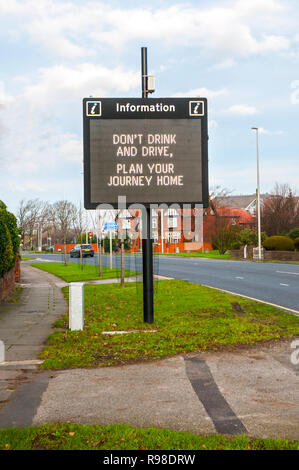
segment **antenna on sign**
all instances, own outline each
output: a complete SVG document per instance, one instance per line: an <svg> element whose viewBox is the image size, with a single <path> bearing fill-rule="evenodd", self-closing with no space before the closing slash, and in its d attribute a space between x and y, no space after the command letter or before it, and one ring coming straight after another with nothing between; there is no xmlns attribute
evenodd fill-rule
<svg viewBox="0 0 299 470"><path fill-rule="evenodd" d="M155 91L155 77L147 74L147 48L142 46L141 51L141 56L142 76L142 97L147 99L148 93L154 93Z"/></svg>

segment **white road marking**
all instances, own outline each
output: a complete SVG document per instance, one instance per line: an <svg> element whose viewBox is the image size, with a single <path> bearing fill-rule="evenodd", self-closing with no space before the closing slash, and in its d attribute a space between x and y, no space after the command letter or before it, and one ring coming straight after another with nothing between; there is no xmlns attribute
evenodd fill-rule
<svg viewBox="0 0 299 470"><path fill-rule="evenodd" d="M287 286L288 288L289 284L280 283L281 286Z"/></svg>
<svg viewBox="0 0 299 470"><path fill-rule="evenodd" d="M295 272L287 272L281 271L277 271L275 272L285 274L298 275L299 277L299 273Z"/></svg>
<svg viewBox="0 0 299 470"><path fill-rule="evenodd" d="M239 279L244 279L244 277L237 276L234 278Z"/></svg>

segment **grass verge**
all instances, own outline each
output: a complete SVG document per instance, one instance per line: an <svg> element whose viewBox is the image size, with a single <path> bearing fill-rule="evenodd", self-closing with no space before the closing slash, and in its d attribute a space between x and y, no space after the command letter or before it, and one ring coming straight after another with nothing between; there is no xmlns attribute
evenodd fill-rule
<svg viewBox="0 0 299 470"><path fill-rule="evenodd" d="M67 282L76 282L94 280L100 280L120 277L121 272L119 268L115 268L111 269L107 267L102 267L103 275L100 277L98 273L98 266L96 265L84 264L82 271L80 263L76 263L74 262L66 264L62 263L51 263L31 263L30 265L34 267L42 270L52 274L62 279ZM134 276L136 273L133 271L125 270L125 277Z"/></svg>
<svg viewBox="0 0 299 470"><path fill-rule="evenodd" d="M208 252L207 253L199 251L195 251L176 253L154 253L155 255L162 256L168 256L187 257L199 257L203 258L224 259L230 259L230 253L220 254L218 250L212 250Z"/></svg>
<svg viewBox="0 0 299 470"><path fill-rule="evenodd" d="M45 360L41 367L52 369L79 367L106 366L125 364L132 362L160 359L160 358L193 351L218 350L224 347L251 344L262 341L291 337L299 335L299 318L268 305L244 299L210 288L178 280L158 281L158 288L155 294L155 324L143 324L142 295L138 293L138 283L127 283L123 289L118 284L85 286L85 318L83 331L69 331L67 314L54 325L65 330L54 332L48 339L47 345L39 357ZM109 331L127 331L132 333L110 335L101 333ZM62 290L68 298L68 287ZM147 332L153 329L157 332Z"/></svg>
<svg viewBox="0 0 299 470"><path fill-rule="evenodd" d="M101 426L97 425L54 424L36 427L0 429L0 450L299 450L299 442L282 439L254 439L244 436L229 437L221 435L207 436L200 436L185 432L178 432L165 429L148 428L146 429L136 428L126 425Z"/></svg>

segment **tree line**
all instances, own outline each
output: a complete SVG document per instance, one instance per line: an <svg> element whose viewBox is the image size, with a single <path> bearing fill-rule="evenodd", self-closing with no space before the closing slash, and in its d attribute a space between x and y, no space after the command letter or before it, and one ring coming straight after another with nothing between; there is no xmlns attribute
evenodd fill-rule
<svg viewBox="0 0 299 470"><path fill-rule="evenodd" d="M91 223L88 219L88 213L83 209L81 204L77 205L67 200L62 200L52 203L38 199L21 200L16 214L19 230L23 240L24 248L35 248L39 245L43 246L56 243L70 243L74 242L83 243L94 241L94 233L92 240L86 239L86 233L90 230L92 223L94 227L93 233L96 232L95 221ZM288 235L291 231L299 228L299 198L294 190L287 184L280 184L276 183L274 189L263 200L261 210L261 222L263 238L275 235ZM226 249L232 248L239 244L256 244L256 229L240 233L239 227L227 227L228 221L218 216L217 210L219 203L229 194L229 190L218 188L210 194L211 203L216 220L213 241L214 246L223 244ZM217 241L219 233L224 240Z"/></svg>
<svg viewBox="0 0 299 470"><path fill-rule="evenodd" d="M261 227L262 231L261 236L263 245L266 249L279 250L291 250L298 249L299 243L299 199L295 190L291 188L289 184L283 184L275 183L274 189L264 198L261 204ZM257 246L257 227L250 229L248 228L242 229L237 225L231 225L231 221L220 214L219 207L225 207L225 199L228 195L230 191L217 187L212 198L211 204L215 218L214 230L211 239L213 247L223 253L230 249L238 249L242 246L247 245Z"/></svg>
<svg viewBox="0 0 299 470"><path fill-rule="evenodd" d="M19 230L23 240L23 245L28 248L46 245L57 243L68 243L72 242L80 236L86 228L86 224L84 211L81 205L78 206L71 202L66 200L61 200L51 204L51 203L37 199L21 200L16 214Z"/></svg>

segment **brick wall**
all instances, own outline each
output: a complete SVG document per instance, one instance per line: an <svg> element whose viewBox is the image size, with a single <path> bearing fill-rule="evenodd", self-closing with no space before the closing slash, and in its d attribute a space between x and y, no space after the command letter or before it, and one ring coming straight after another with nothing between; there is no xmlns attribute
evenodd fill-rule
<svg viewBox="0 0 299 470"><path fill-rule="evenodd" d="M298 261L299 263L299 251L265 251L264 254L264 259L283 260L289 260Z"/></svg>
<svg viewBox="0 0 299 470"><path fill-rule="evenodd" d="M298 261L299 263L299 251L270 251L264 250L264 259L269 260L289 260ZM230 257L233 258L244 258L244 249L242 248L239 250L230 250ZM253 251L252 247L248 247L247 250L247 258L252 260L253 256Z"/></svg>
<svg viewBox="0 0 299 470"><path fill-rule="evenodd" d="M20 280L20 259L18 255L16 260L15 265L11 270L4 274L3 278L0 278L0 302L4 300L9 294L13 289L15 285L15 282L19 282Z"/></svg>

